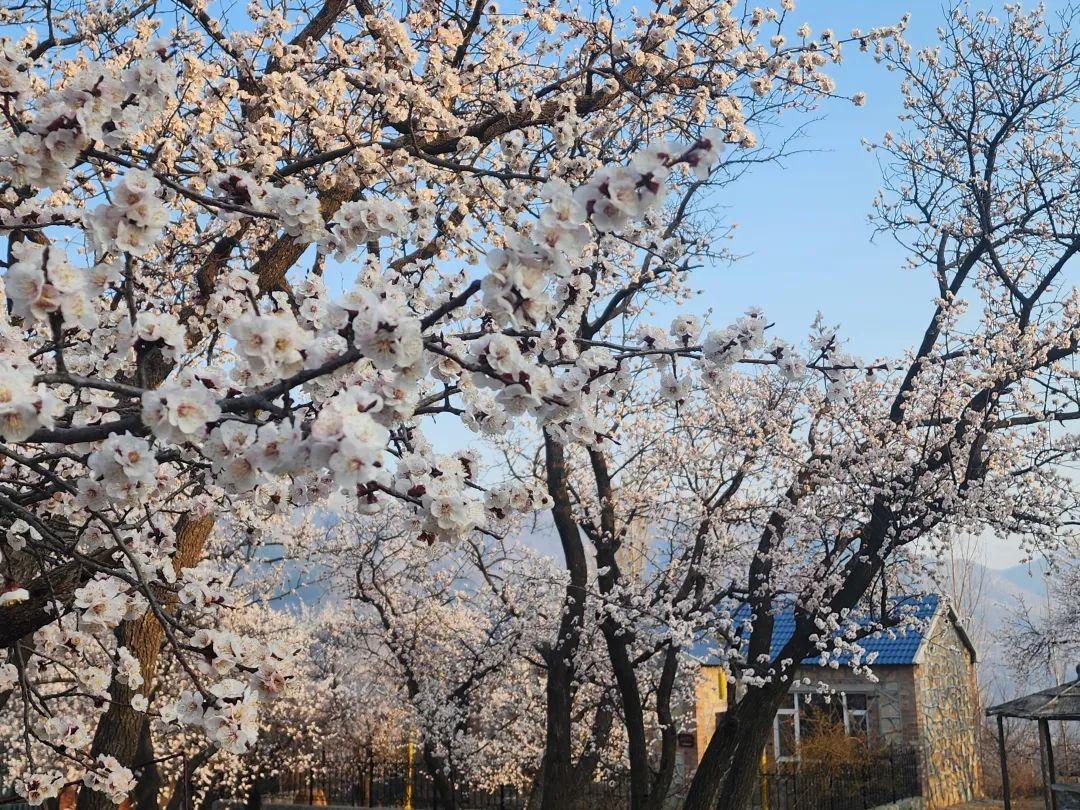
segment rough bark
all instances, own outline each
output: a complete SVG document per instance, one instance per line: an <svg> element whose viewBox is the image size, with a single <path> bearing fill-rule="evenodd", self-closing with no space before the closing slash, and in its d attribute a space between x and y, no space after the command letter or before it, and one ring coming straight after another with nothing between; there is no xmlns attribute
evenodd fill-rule
<svg viewBox="0 0 1080 810"><path fill-rule="evenodd" d="M30 596L26 601L8 606L4 611L4 621L0 629L0 647L10 647L56 619L56 614L49 609L54 601L66 606L71 604L74 592L93 576L94 568L77 559L52 568L47 568L35 579L24 585ZM108 562L108 552L102 552L94 557L104 564Z"/></svg>
<svg viewBox="0 0 1080 810"><path fill-rule="evenodd" d="M422 755L426 769L432 779L434 790L437 796L439 806L455 810L456 806L456 797L443 760L435 752L433 746L429 743L425 743L422 747Z"/></svg>
<svg viewBox="0 0 1080 810"><path fill-rule="evenodd" d="M657 771L654 777L649 797L646 806L647 810L660 810L665 806L674 776L677 752L677 731L671 707L671 699L678 667L677 652L670 646L665 654L665 658L656 696L657 721L660 728L660 757Z"/></svg>
<svg viewBox="0 0 1080 810"><path fill-rule="evenodd" d="M111 755L128 768L135 764L144 715L131 708L131 700L138 692L148 696L152 688L164 631L153 611L148 609L141 618L123 623L117 630L118 642L126 647L139 662L144 681L139 690L134 690L114 679L110 689L110 704L96 731L91 751L94 758L101 754ZM181 518L176 534L176 552L174 556L174 565L177 571L195 564L201 556L205 542L213 525L212 517ZM90 790L81 790L79 796L77 810L108 810L113 806L104 794ZM165 610L169 609L174 600L172 592L155 589L154 596Z"/></svg>
<svg viewBox="0 0 1080 810"><path fill-rule="evenodd" d="M637 676L629 647L629 636L615 619L609 618L602 623L601 628L622 706L630 769L630 801L629 810L642 810L648 800L650 790L651 776L645 725L644 708ZM615 554L616 547L613 542L597 546L597 567L609 571L602 576L600 586L602 592L608 593L620 576Z"/></svg>
<svg viewBox="0 0 1080 810"><path fill-rule="evenodd" d="M633 637L616 619L609 615L600 625L622 705L630 770L630 810L643 810L648 800L652 775L650 767L645 725L645 714L641 691L630 648ZM600 507L600 530L590 529L596 552L597 569L603 572L597 576L600 593L607 598L624 579L617 556L621 543L616 524L613 487L605 456L597 450L590 450L589 455Z"/></svg>
<svg viewBox="0 0 1080 810"><path fill-rule="evenodd" d="M132 797L136 810L158 810L158 800L162 783L160 771L155 760L151 732L151 725L148 716L144 715L142 720L136 756L136 769L137 785Z"/></svg>

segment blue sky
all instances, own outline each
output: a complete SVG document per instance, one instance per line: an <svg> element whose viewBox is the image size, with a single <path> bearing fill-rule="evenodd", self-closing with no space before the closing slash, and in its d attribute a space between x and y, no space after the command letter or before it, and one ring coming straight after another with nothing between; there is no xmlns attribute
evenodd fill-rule
<svg viewBox="0 0 1080 810"><path fill-rule="evenodd" d="M725 323L750 306L762 306L779 334L794 340L805 334L818 309L850 339L851 351L865 358L896 354L916 341L928 315L933 287L927 273L902 269L905 253L887 234L870 241L874 231L866 216L881 179L877 159L862 146L861 139L878 140L887 130L896 130L901 104L898 79L856 48L847 49L843 64L830 67L840 93L867 92L866 106L860 108L839 99L824 103L797 147L809 152L795 155L780 164L760 167L718 198L738 225L732 249L745 258L730 266L703 271L705 296L696 305L715 308L717 323ZM842 36L856 26L863 30L897 21L908 9L913 13L907 38L917 47L934 42L936 26L945 18L940 5L922 0L859 2L852 0L811 0L799 3L789 20L809 22L815 33L829 27ZM805 122L804 116L790 116L789 127Z"/></svg>

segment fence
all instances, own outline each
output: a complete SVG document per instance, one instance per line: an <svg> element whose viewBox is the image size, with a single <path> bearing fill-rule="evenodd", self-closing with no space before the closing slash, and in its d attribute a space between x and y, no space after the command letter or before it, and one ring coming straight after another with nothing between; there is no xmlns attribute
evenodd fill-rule
<svg viewBox="0 0 1080 810"><path fill-rule="evenodd" d="M399 807L404 805L408 795L415 810L525 810L529 793L512 785L502 785L495 789L482 789L459 780L446 780L450 795L440 794L432 778L419 762L410 770L405 762L384 764L359 757L350 762L333 763L324 761L318 766L308 770L281 774L264 795L268 803L365 807ZM609 782L596 782L584 786L581 792L591 810L622 810L629 806L629 788L625 779Z"/></svg>
<svg viewBox="0 0 1080 810"><path fill-rule="evenodd" d="M525 810L527 793L507 784L495 790L478 789L462 782L450 783L451 796L440 796L430 776L418 765L410 773L405 763L379 764L359 759L349 763L323 765L307 771L282 775L274 787L272 801L301 805L330 805L364 807L403 807L408 794L415 810ZM890 749L875 753L859 763L826 766L818 763L786 766L764 772L751 800L753 810L867 810L922 794L918 759L915 751ZM582 791L584 805L594 810L623 810L629 806L629 792L626 780L587 784Z"/></svg>
<svg viewBox="0 0 1080 810"><path fill-rule="evenodd" d="M889 749L872 755L863 762L828 766L812 763L786 768L773 769L762 773L760 784L752 800L754 810L867 810L904 799L922 796L918 757L914 751Z"/></svg>

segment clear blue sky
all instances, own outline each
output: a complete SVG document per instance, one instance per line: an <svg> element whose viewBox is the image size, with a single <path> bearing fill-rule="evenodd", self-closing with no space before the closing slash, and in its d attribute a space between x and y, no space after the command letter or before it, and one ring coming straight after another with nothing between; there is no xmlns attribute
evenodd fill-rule
<svg viewBox="0 0 1080 810"><path fill-rule="evenodd" d="M838 99L823 104L797 148L812 151L787 158L782 165L761 166L717 198L738 226L732 248L744 258L730 266L702 271L704 295L696 306L714 309L716 322L724 324L751 305L763 307L779 334L794 340L803 335L819 309L830 323L840 324L853 352L867 359L882 355L894 355L915 342L928 314L933 288L926 273L901 269L906 256L887 234L871 242L872 228L866 217L881 177L876 157L862 148L861 139L877 140L886 130L896 130L900 103L898 77L855 48L847 49L843 64L829 67L841 94L866 91L867 104L860 108ZM917 47L931 43L945 12L937 3L920 0L861 2L854 0L803 0L788 19L809 22L815 33L827 27L844 36L855 26L863 30L897 21L907 10L913 12L907 39ZM805 116L791 115L790 126L805 123Z"/></svg>

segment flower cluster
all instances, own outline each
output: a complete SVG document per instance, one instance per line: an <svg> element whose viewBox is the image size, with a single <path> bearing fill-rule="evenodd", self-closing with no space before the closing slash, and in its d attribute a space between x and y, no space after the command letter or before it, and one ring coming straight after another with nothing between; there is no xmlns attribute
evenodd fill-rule
<svg viewBox="0 0 1080 810"><path fill-rule="evenodd" d="M45 246L29 241L13 243L11 252L13 260L4 277L6 294L12 303L11 310L13 315L23 319L28 324L59 314L65 324L89 330L97 325L97 315L89 297L96 292L87 273L72 266L65 251L57 246Z"/></svg>
<svg viewBox="0 0 1080 810"><path fill-rule="evenodd" d="M18 795L26 799L27 803L33 806L39 806L49 799L56 798L64 785L63 777L59 772L51 771L28 774L15 781L15 789Z"/></svg>
<svg viewBox="0 0 1080 810"><path fill-rule="evenodd" d="M263 200L265 208L276 215L286 234L302 242L317 242L324 238L325 229L317 196L310 194L300 183L292 183L281 186L273 186L266 190Z"/></svg>
<svg viewBox="0 0 1080 810"><path fill-rule="evenodd" d="M160 388L147 390L142 396L142 419L158 439L165 442L181 444L189 440L201 438L206 434L206 426L221 416L221 411L213 390L207 386L202 378L193 373L183 375L175 381L171 381Z"/></svg>
<svg viewBox="0 0 1080 810"><path fill-rule="evenodd" d="M232 334L238 352L256 375L268 375L272 378L292 375L303 369L306 352L312 341L311 334L301 327L290 310L282 309L265 315L252 312L238 318L232 325Z"/></svg>
<svg viewBox="0 0 1080 810"><path fill-rule="evenodd" d="M147 600L141 593L131 591L130 587L115 577L100 575L75 591L73 604L79 611L79 621L80 629L90 632L94 632L114 629L123 621L139 618L147 609Z"/></svg>
<svg viewBox="0 0 1080 810"><path fill-rule="evenodd" d="M5 359L0 359L0 436L5 441L15 442L27 440L37 429L51 427L62 405L45 385L35 385L33 369L30 365L14 364Z"/></svg>
<svg viewBox="0 0 1080 810"><path fill-rule="evenodd" d="M337 260L344 260L350 257L360 246L385 236L398 236L403 234L408 224L408 218L404 207L395 202L379 198L377 199L349 202L343 205L329 222L330 233L327 248Z"/></svg>
<svg viewBox="0 0 1080 810"><path fill-rule="evenodd" d="M188 641L192 647L201 651L199 670L220 678L205 692L186 690L163 713L183 725L201 727L219 748L234 753L245 753L254 743L258 734L258 705L260 697L271 697L279 694L294 675L294 653L280 644L264 645L234 633L200 630Z"/></svg>
<svg viewBox="0 0 1080 810"><path fill-rule="evenodd" d="M122 765L114 756L104 755L99 755L93 767L87 771L83 779L84 783L88 788L105 794L113 804L118 805L124 802L135 788L136 781L132 770Z"/></svg>
<svg viewBox="0 0 1080 810"><path fill-rule="evenodd" d="M172 67L164 60L165 50L161 43L148 43L145 56L118 70L95 65L74 71L65 83L42 98L33 118L17 136L0 144L0 177L16 186L59 189L68 181L68 172L83 151L97 144L114 146L148 123L175 90L177 78ZM3 96L19 98L27 93L30 63L6 41L0 59L0 85Z"/></svg>
<svg viewBox="0 0 1080 810"><path fill-rule="evenodd" d="M334 473L336 483L343 488L359 486L369 488L388 482L388 475L383 465L383 455L389 436L388 430L374 419L371 412L378 409L379 401L357 389L348 389L327 402L312 426L311 437L313 444L311 452L315 459L322 458Z"/></svg>
<svg viewBox="0 0 1080 810"><path fill-rule="evenodd" d="M104 508L111 502L136 503L146 499L157 483L158 464L149 444L145 439L127 433L110 436L88 457L87 464L92 476L80 480L80 494L89 508L99 509Z"/></svg>
<svg viewBox="0 0 1080 810"><path fill-rule="evenodd" d="M89 230L100 253L117 252L141 257L153 249L168 218L168 213L160 198L161 184L150 172L141 170L129 170L112 191L110 203L99 206L88 215Z"/></svg>

